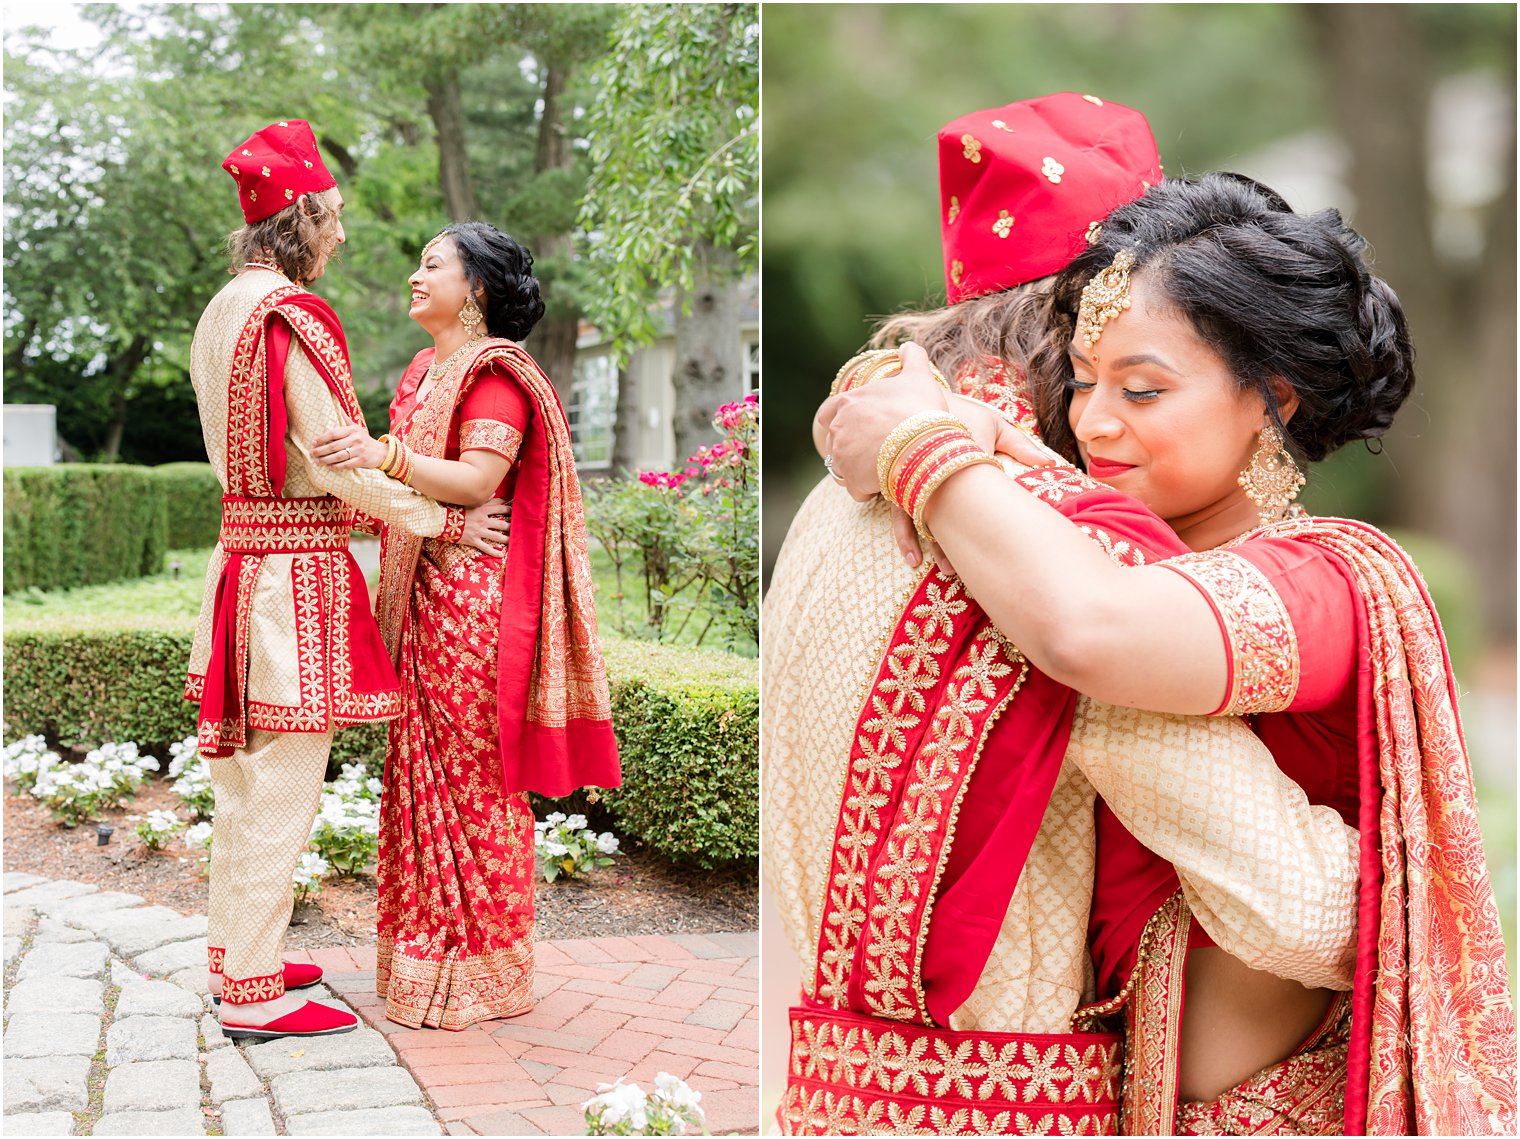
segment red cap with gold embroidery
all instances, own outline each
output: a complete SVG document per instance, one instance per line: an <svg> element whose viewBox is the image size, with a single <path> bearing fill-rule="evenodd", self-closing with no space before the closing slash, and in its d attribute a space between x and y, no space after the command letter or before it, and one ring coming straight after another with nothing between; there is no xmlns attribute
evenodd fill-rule
<svg viewBox="0 0 1520 1139"><path fill-rule="evenodd" d="M1082 251L1090 227L1118 206L1133 200L1163 177L1157 147L1146 118L1136 110L1092 96L1066 92L963 115L939 130L943 248L949 303L1006 289L1060 271Z"/></svg>
<svg viewBox="0 0 1520 1139"><path fill-rule="evenodd" d="M246 222L250 225L269 217L290 205L300 194L320 192L337 186L336 180L327 169L318 151L314 134L308 122L303 120L288 120L273 124L255 133L231 152L221 165L237 182L239 200Z"/></svg>

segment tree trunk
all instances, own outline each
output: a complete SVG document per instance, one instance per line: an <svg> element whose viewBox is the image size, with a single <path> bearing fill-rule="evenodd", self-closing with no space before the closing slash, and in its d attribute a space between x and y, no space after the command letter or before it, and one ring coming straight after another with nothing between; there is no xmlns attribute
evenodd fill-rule
<svg viewBox="0 0 1520 1139"><path fill-rule="evenodd" d="M639 405L636 386L627 366L618 369L616 413L614 426L611 468L613 472L634 472L638 462L637 443L639 428Z"/></svg>
<svg viewBox="0 0 1520 1139"><path fill-rule="evenodd" d="M107 366L105 375L109 378L112 392L112 418L108 426L103 449L104 461L115 462L120 453L127 413L126 394L127 388L136 371L147 358L152 343L147 336L138 335L121 354L112 358Z"/></svg>
<svg viewBox="0 0 1520 1139"><path fill-rule="evenodd" d="M453 221L473 220L479 215L468 167L458 73L454 72L426 80L427 108L435 126L439 151L439 178L447 212Z"/></svg>
<svg viewBox="0 0 1520 1139"><path fill-rule="evenodd" d="M541 283L547 312L529 339L529 350L553 382L567 411L571 402L580 314L578 306L551 280ZM550 64L546 69L542 91L543 111L540 119L535 152L535 172L569 168L573 159L563 128L564 96L571 69ZM569 234L536 234L531 251L536 260L555 270L574 254Z"/></svg>
<svg viewBox="0 0 1520 1139"><path fill-rule="evenodd" d="M685 459L703 444L718 441L711 420L717 405L742 398L744 378L740 363L740 303L735 257L731 251L705 246L699 252L699 267L694 292L679 295L675 321L675 358L672 378L676 392L673 422L677 463Z"/></svg>
<svg viewBox="0 0 1520 1139"><path fill-rule="evenodd" d="M525 342L524 347L537 362L553 384L567 413L572 402L578 319L573 313L567 316L552 313L541 319Z"/></svg>
<svg viewBox="0 0 1520 1139"><path fill-rule="evenodd" d="M1417 384L1385 442L1394 475L1391 481L1392 520L1452 543L1477 575L1483 616L1490 629L1512 629L1515 616L1515 488L1513 466L1502 457L1512 452L1516 403L1513 356L1516 294L1513 261L1516 233L1513 157L1505 166L1506 190L1491 206L1482 267L1461 274L1442 260L1435 245L1426 169L1431 83L1415 12L1401 5L1305 5L1318 37L1330 81L1335 116L1351 156L1350 185L1356 200L1355 226L1373 244L1372 268L1395 288L1406 312L1417 352Z"/></svg>

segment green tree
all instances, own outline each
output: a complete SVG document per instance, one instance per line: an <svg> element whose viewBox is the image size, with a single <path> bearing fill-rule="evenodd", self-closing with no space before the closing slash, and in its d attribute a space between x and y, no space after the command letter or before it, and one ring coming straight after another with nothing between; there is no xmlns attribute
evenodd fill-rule
<svg viewBox="0 0 1520 1139"><path fill-rule="evenodd" d="M735 280L757 265L758 148L758 18L755 4L651 4L626 7L613 34L613 49L594 70L595 99L588 113L592 168L581 209L586 254L594 271L586 303L587 313L623 353L654 338L660 330L655 303L663 291L674 290L677 302L675 443L681 455L714 438L710 418L715 405L742 392L736 365L739 309Z"/></svg>

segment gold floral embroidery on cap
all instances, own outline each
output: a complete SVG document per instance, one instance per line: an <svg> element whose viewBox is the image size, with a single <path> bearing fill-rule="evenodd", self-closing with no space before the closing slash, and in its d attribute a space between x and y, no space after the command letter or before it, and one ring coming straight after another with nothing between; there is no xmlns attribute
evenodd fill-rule
<svg viewBox="0 0 1520 1139"><path fill-rule="evenodd" d="M961 208L957 196L951 195L947 224L953 224L956 220L959 214Z"/></svg>
<svg viewBox="0 0 1520 1139"><path fill-rule="evenodd" d="M1064 165L1058 162L1052 157L1046 156L1042 162L1041 172L1052 184L1060 184L1065 171Z"/></svg>
<svg viewBox="0 0 1520 1139"><path fill-rule="evenodd" d="M1016 219L1004 208L999 213L998 219L992 225L993 231L1001 238L1007 238Z"/></svg>
<svg viewBox="0 0 1520 1139"><path fill-rule="evenodd" d="M972 135L968 133L962 136L963 151L964 157L974 163L981 163L981 142Z"/></svg>
<svg viewBox="0 0 1520 1139"><path fill-rule="evenodd" d="M313 168L313 164L308 160L303 160L304 164L307 169Z"/></svg>
<svg viewBox="0 0 1520 1139"><path fill-rule="evenodd" d="M267 178L271 176L271 172L269 166L265 166L261 168L261 173L263 177Z"/></svg>
<svg viewBox="0 0 1520 1139"><path fill-rule="evenodd" d="M284 195L287 201L293 200L294 195L292 189L286 188L284 192Z"/></svg>
<svg viewBox="0 0 1520 1139"><path fill-rule="evenodd" d="M1010 133L1018 133L1009 127L1004 120L998 119L994 119L991 125L995 128Z"/></svg>
<svg viewBox="0 0 1520 1139"><path fill-rule="evenodd" d="M257 194L256 190L250 190L249 195L250 201L255 202L257 201Z"/></svg>
<svg viewBox="0 0 1520 1139"><path fill-rule="evenodd" d="M1092 221L1086 232L1086 244L1091 245L1096 244L1101 233L1102 225L1102 221Z"/></svg>
<svg viewBox="0 0 1520 1139"><path fill-rule="evenodd" d="M239 168L233 164L229 164L229 169L232 174L236 176L240 174Z"/></svg>
<svg viewBox="0 0 1520 1139"><path fill-rule="evenodd" d="M1089 95L1083 95L1082 98L1086 101L1096 106L1103 106L1104 104L1103 100L1097 97Z"/></svg>
<svg viewBox="0 0 1520 1139"><path fill-rule="evenodd" d="M951 266L951 280L956 286L960 286L964 269L963 263L958 260L954 260Z"/></svg>

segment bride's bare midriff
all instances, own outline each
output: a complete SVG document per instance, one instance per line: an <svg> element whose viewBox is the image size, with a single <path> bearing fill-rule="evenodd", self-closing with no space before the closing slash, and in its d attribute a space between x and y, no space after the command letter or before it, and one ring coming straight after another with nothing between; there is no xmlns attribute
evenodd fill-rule
<svg viewBox="0 0 1520 1139"><path fill-rule="evenodd" d="M1315 989L1250 968L1221 949L1210 947L1189 951L1186 969L1186 998L1181 1022L1179 1096L1184 1101L1209 1101L1265 1068L1289 1057L1322 1022L1335 995L1331 990Z"/></svg>

